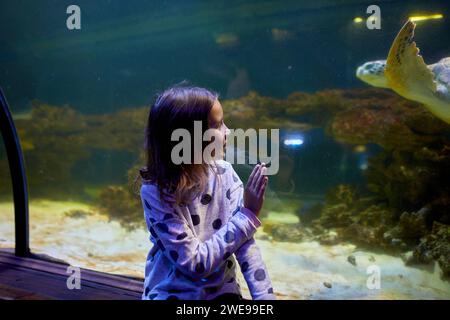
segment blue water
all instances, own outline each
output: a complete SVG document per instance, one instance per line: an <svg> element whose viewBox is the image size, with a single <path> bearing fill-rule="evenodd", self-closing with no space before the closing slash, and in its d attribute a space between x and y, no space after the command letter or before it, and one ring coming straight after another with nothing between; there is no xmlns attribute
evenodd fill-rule
<svg viewBox="0 0 450 320"><path fill-rule="evenodd" d="M382 30L369 30L352 22L355 16L366 17L365 9L372 1L144 1L82 0L75 2L81 9L81 30L67 30L66 25L66 9L73 1L44 0L40 1L0 1L0 82L15 112L28 109L30 100L36 99L57 105L68 104L84 113L104 113L123 108L148 104L153 94L169 85L184 79L219 91L223 98L240 97L252 89L265 96L282 97L296 91L312 92L328 88L364 87L354 76L356 66L366 61L385 57L393 38L410 12L439 12L448 17L448 6L442 1L377 1L381 8ZM448 32L450 28L449 19L436 22L428 22L422 26L416 37L428 61L433 62L449 52Z"/></svg>

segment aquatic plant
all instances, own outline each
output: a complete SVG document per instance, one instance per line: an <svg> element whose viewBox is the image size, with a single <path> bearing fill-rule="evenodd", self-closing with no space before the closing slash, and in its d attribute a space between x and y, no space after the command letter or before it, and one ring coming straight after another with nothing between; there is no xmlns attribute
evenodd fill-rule
<svg viewBox="0 0 450 320"><path fill-rule="evenodd" d="M435 259L438 263L443 273L444 278L450 280L450 226L434 221L431 233L422 238L418 246L416 246L410 259L407 263L415 265L413 264L429 263Z"/></svg>
<svg viewBox="0 0 450 320"><path fill-rule="evenodd" d="M320 218L311 223L319 235L331 228L336 229L340 238L373 248L381 248L393 252L403 252L412 249L418 255L425 242L430 242L434 231L432 226L439 225L447 226L450 222L449 210L450 180L450 126L432 115L418 104L401 99L381 90L376 92L357 90L341 92L346 107L341 109L328 121L326 132L340 142L348 144L363 144L374 143L382 147L383 151L370 159L365 174L367 183L364 192L364 197L356 195L349 186L341 186L331 190L322 209ZM448 266L438 254L429 254L431 260L436 259L444 270L448 270ZM439 247L448 240L443 239ZM413 261L426 261L422 258Z"/></svg>

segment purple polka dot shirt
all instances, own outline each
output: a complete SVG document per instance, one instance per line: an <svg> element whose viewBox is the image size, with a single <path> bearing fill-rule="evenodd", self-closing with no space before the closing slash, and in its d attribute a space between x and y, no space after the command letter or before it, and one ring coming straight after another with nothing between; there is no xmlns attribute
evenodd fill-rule
<svg viewBox="0 0 450 320"><path fill-rule="evenodd" d="M146 222L150 235L150 240L153 244L146 261L143 299L148 300L174 299L185 300L208 300L225 293L241 294L240 285L235 281L238 263L254 300L268 300L275 299L270 278L258 247L253 236L261 222L252 212L243 207L243 184L229 162L219 160L213 174L211 170L207 187L201 195L185 206L176 205L172 198L161 200L157 186L147 181L142 182L141 197Z"/></svg>

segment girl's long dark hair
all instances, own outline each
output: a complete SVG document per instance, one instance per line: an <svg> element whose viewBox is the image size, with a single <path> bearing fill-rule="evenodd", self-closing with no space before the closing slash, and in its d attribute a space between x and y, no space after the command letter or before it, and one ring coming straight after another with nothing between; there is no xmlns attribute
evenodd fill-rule
<svg viewBox="0 0 450 320"><path fill-rule="evenodd" d="M150 182L158 185L161 196L168 193L175 196L176 203L181 204L190 201L195 194L195 190L202 191L208 180L208 167L207 163L194 164L193 144L194 140L194 121L202 121L202 135L209 128L208 115L218 97L218 94L204 88L180 85L172 87L159 94L151 107L145 132L144 150L146 157L146 166L140 169L140 175L144 182ZM191 135L191 164L174 164L171 158L171 153L174 146L180 142L171 140L172 132L180 128L188 130ZM203 143L202 152L205 147L207 143Z"/></svg>

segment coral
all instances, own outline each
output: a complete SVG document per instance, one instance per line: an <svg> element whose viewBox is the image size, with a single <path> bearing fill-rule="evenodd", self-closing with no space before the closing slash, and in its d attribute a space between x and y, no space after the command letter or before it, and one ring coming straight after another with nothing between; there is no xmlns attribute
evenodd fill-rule
<svg viewBox="0 0 450 320"><path fill-rule="evenodd" d="M86 142L85 147L107 150L126 151L137 154L142 146L144 130L148 112L147 106L141 108L128 108L112 114L97 115L91 116L85 116L87 125L87 129L83 132L83 136Z"/></svg>
<svg viewBox="0 0 450 320"><path fill-rule="evenodd" d="M344 204L335 204L337 205L327 206L322 210L322 214L320 219L321 221L321 225L326 228L336 228L348 226L352 223L352 211Z"/></svg>
<svg viewBox="0 0 450 320"><path fill-rule="evenodd" d="M339 243L340 241L339 237L337 233L337 232L330 230L327 231L320 234L316 238L321 244L326 245L335 245Z"/></svg>
<svg viewBox="0 0 450 320"><path fill-rule="evenodd" d="M391 251L402 251L407 249L405 239L415 235L417 240L417 235L413 232L426 232L426 228L420 223L423 212L409 214L405 212L402 216L400 224L395 210L379 202L377 198L359 195L354 187L346 185L339 185L329 191L322 209L320 218L314 220L311 224L318 240L324 244L333 242L337 242L337 239L349 241L370 248L382 248ZM335 235L330 239L330 230L335 230ZM412 220L417 223L411 226L407 223Z"/></svg>
<svg viewBox="0 0 450 320"><path fill-rule="evenodd" d="M444 230L448 230L450 221L450 137L450 126L431 114L420 104L405 100L386 90L350 90L341 92L341 100L346 107L340 109L327 123L326 132L339 142L347 144L376 144L384 150L369 159L368 167L365 173L367 183L365 192L370 198L370 203L360 204L362 198L351 196L342 196L339 188L332 190L323 207L320 218L312 222L317 233L323 232L324 228L335 228L341 238L367 246L403 252L413 249L412 260L421 262L438 261L446 276L448 273L448 253L449 239ZM341 187L345 194L352 195L349 188Z"/></svg>
<svg viewBox="0 0 450 320"><path fill-rule="evenodd" d="M450 186L445 182L450 180L450 157L446 156L447 150L447 146L443 146L441 150L430 151L430 148L422 149L418 152L408 152L395 150L390 152L385 151L369 160L369 165L366 173L368 189L378 196L382 199L386 199L392 207L400 209L416 210L443 197L448 197ZM425 154L432 155L431 159L425 158Z"/></svg>
<svg viewBox="0 0 450 320"><path fill-rule="evenodd" d="M387 150L414 151L443 141L444 137L450 132L450 127L442 121L435 117L419 104L400 98L393 93L377 90L371 91L370 97L360 96L354 96L348 102L351 106L335 115L327 128L327 132L337 140L345 143L358 144L376 143Z"/></svg>
<svg viewBox="0 0 450 320"><path fill-rule="evenodd" d="M272 240L283 242L299 242L306 239L311 236L308 231L303 228L298 224L292 224L280 223L269 221L265 221L263 225L263 230L271 236Z"/></svg>
<svg viewBox="0 0 450 320"><path fill-rule="evenodd" d="M255 92L251 91L247 96L233 100L227 100L222 102L223 108L227 115L227 121L234 127L245 128L249 127L256 128L274 128L295 129L304 131L321 126L325 127L339 115L348 110L353 110L354 114L363 107L385 103L384 98L388 97L397 101L402 101L393 94L387 92L389 91L370 88L372 89L332 90L325 90L314 93L296 92L292 93L285 99L279 99L261 96Z"/></svg>
<svg viewBox="0 0 450 320"><path fill-rule="evenodd" d="M413 253L408 262L410 264L418 264L429 263L433 260L437 261L443 273L444 278L449 279L450 277L450 226L435 221L433 224L432 232L421 239L420 244L414 249Z"/></svg>
<svg viewBox="0 0 450 320"><path fill-rule="evenodd" d="M53 106L33 100L32 105L31 118L16 119L16 125L23 148L29 186L32 197L58 198L77 197L84 197L83 191L86 182L79 178L77 172L73 172L76 165L87 163L95 150L121 152L127 152L131 154L138 155L143 137L143 132L148 109L144 108L128 109L111 114L99 115L83 115L68 106ZM0 156L0 168L2 172L7 170L6 157L3 152Z"/></svg>
<svg viewBox="0 0 450 320"><path fill-rule="evenodd" d="M427 208L423 208L417 212L407 213L409 212L403 212L400 217L400 218L396 227L396 234L401 238L412 239L416 239L420 238L428 233L429 229L427 225L427 214L429 210Z"/></svg>
<svg viewBox="0 0 450 320"><path fill-rule="evenodd" d="M143 211L141 204L140 199L127 189L121 186L107 186L101 193L98 200L99 209L112 220L118 221L125 227L131 230L135 228L144 226Z"/></svg>
<svg viewBox="0 0 450 320"><path fill-rule="evenodd" d="M339 185L329 191L326 196L326 202L333 205L336 204L342 204L348 207L352 206L358 198L358 196L356 188L352 186L348 185Z"/></svg>

